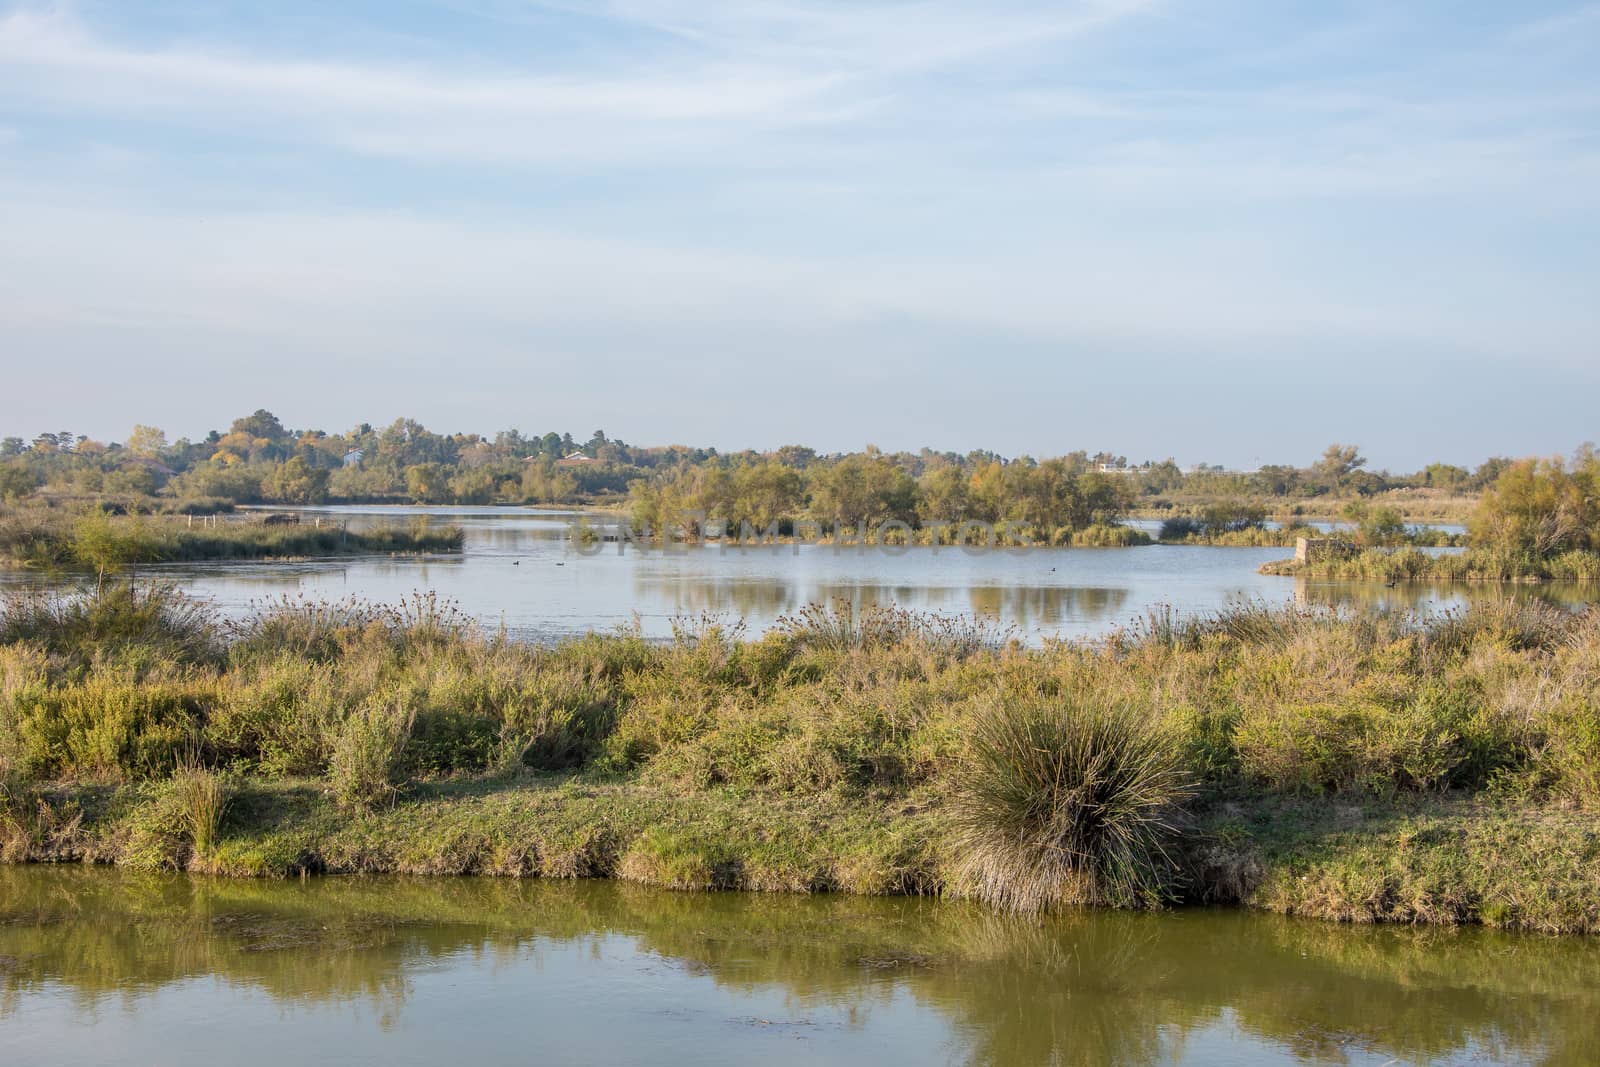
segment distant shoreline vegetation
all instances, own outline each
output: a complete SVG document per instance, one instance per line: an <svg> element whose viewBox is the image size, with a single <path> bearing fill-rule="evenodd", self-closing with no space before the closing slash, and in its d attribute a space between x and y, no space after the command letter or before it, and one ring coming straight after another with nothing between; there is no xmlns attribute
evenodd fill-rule
<svg viewBox="0 0 1600 1067"><path fill-rule="evenodd" d="M1410 523L1459 521L1512 460L1493 458L1473 469L1437 462L1411 474L1373 471L1355 446L1333 444L1311 465L1270 464L1245 472L1203 463L1183 469L1170 458L1135 463L1110 452L1073 451L1059 456L1002 455L992 450L883 452L871 446L855 452L826 453L803 445L728 452L684 445L639 447L596 431L584 439L565 433L438 434L407 418L379 427L364 423L346 432L288 429L269 411L259 410L197 440L170 440L159 428L137 425L124 442L101 442L65 430L0 438L0 501L44 503L69 510L108 502L128 510L209 513L244 504L411 503L441 505L546 504L624 507L631 513L693 509L764 528L778 520L850 525L896 519L917 528L931 521L1020 522L1040 530L1079 530L1129 517L1202 520L1213 506L1252 508L1277 521L1340 518L1354 503L1390 507Z"/></svg>
<svg viewBox="0 0 1600 1067"><path fill-rule="evenodd" d="M459 552L465 538L460 528L418 525L349 532L340 523L321 526L308 522L273 523L270 518L196 523L184 517L119 516L93 511L76 516L31 512L0 517L0 564L47 569L89 571L104 577L148 564L209 560L282 559L382 554Z"/></svg>
<svg viewBox="0 0 1600 1067"><path fill-rule="evenodd" d="M1322 545L1311 558L1270 562L1259 568L1264 574L1386 581L1600 581L1600 458L1592 449L1581 451L1570 466L1558 460L1519 462L1506 469L1482 496L1471 518L1467 552L1437 556L1411 548L1394 549L1396 542L1368 539Z"/></svg>
<svg viewBox="0 0 1600 1067"><path fill-rule="evenodd" d="M674 546L703 545L738 549L825 546L841 551L871 547L891 552L912 547L955 548L974 551L1039 547L1133 547L1157 543L1147 532L1116 523L1097 523L1081 528L1037 528L1021 522L988 523L972 520L963 523L931 522L918 526L890 519L873 526L864 523L830 526L808 520L775 522L761 530L746 522L737 525L718 519L685 518L657 527L648 522L637 526L626 514L613 522L595 522L584 516L571 523L570 536L580 555L596 555L610 547L620 554L630 545L657 546L669 552Z"/></svg>
<svg viewBox="0 0 1600 1067"><path fill-rule="evenodd" d="M1432 555L1413 549L1398 551L1371 549L1301 562L1294 560L1273 561L1262 565L1259 572L1268 575L1316 577L1350 580L1492 582L1530 582L1553 581L1600 582L1600 551L1570 551L1545 559L1508 557L1484 550L1452 555Z"/></svg>

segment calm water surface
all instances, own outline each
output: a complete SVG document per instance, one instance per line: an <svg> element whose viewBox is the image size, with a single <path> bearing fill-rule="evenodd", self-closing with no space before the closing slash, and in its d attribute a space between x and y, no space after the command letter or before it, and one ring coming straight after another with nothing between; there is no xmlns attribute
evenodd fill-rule
<svg viewBox="0 0 1600 1067"><path fill-rule="evenodd" d="M1256 574L1261 563L1290 555L1290 549L1162 546L1122 549L1030 549L973 551L913 547L898 551L825 545L651 547L600 545L587 555L569 539L573 513L503 508L345 508L307 509L303 519L346 522L352 527L413 522L462 525L467 535L464 553L422 558L360 558L301 562L188 564L151 569L234 613L287 593L326 598L352 595L390 603L417 591L434 590L493 628L503 624L512 635L539 641L637 623L647 636L668 636L673 618L707 611L744 619L753 633L814 601L891 604L918 610L991 616L1031 637L1097 635L1141 617L1153 606L1168 604L1183 614L1216 610L1234 599L1434 610L1460 606L1468 596L1508 596L1504 587L1412 585L1389 590L1380 583L1307 582ZM1577 602L1598 595L1596 587L1547 585L1508 593ZM0 571L0 582L42 582L39 576Z"/></svg>
<svg viewBox="0 0 1600 1067"><path fill-rule="evenodd" d="M0 1062L19 1064L548 1063L639 1064L706 1063L1296 1064L1495 1063L1590 1065L1600 1061L1600 950L1589 939L1539 939L1486 932L1343 927L1234 912L1185 911L1160 915L1076 914L1033 924L1005 919L973 906L908 899L678 894L617 884L355 878L281 882L216 881L91 869L0 868Z"/></svg>

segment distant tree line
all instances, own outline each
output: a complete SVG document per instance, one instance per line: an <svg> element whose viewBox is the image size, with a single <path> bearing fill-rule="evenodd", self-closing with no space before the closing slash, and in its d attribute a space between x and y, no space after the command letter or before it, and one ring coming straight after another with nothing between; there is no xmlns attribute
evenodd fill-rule
<svg viewBox="0 0 1600 1067"><path fill-rule="evenodd" d="M1437 462L1409 475L1372 471L1357 447L1335 443L1310 466L1271 465L1243 473L1204 464L1184 470L1171 459L1132 464L1120 455L1079 451L1048 458L940 451L823 453L795 444L769 451L724 452L686 446L636 447L597 431L580 440L569 433L436 434L410 418L379 427L364 423L344 433L289 429L271 412L259 410L197 440L170 440L159 428L137 424L123 443L101 442L64 430L0 439L0 500L32 497L155 498L174 504L313 504L333 501L449 504L626 502L635 521L660 526L694 512L763 529L806 520L829 524L1016 522L1042 531L1077 530L1118 519L1136 506L1186 510L1210 525L1258 524L1268 509L1296 508L1324 497L1327 512L1396 489L1427 488L1449 494L1481 494L1516 465L1511 459L1494 458L1473 469ZM1526 534L1536 539L1565 536L1557 530Z"/></svg>

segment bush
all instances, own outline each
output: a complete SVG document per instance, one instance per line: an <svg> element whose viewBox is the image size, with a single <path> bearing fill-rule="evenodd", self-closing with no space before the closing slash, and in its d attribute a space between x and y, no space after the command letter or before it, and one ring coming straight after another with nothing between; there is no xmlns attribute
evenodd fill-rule
<svg viewBox="0 0 1600 1067"><path fill-rule="evenodd" d="M980 898L1013 911L1032 912L1063 904L1156 905L1169 896L1173 867L1165 851L1178 810L1191 791L1180 742L1151 716L1127 705L1031 700L1015 705L992 704L975 716L968 753L957 769L951 822L958 876Z"/></svg>
<svg viewBox="0 0 1600 1067"><path fill-rule="evenodd" d="M1384 793L1400 789L1422 790L1447 786L1469 754L1452 716L1441 715L1425 702L1412 702L1396 710L1368 702L1281 705L1245 713L1235 727L1234 739L1242 770L1249 779L1277 790L1292 792L1361 791Z"/></svg>
<svg viewBox="0 0 1600 1067"><path fill-rule="evenodd" d="M393 799L397 792L396 775L416 720L415 709L409 706L373 698L356 708L338 726L332 746L328 772L335 796L341 804L350 807L370 807Z"/></svg>
<svg viewBox="0 0 1600 1067"><path fill-rule="evenodd" d="M1589 809L1600 804L1600 707L1587 701L1563 709L1552 717L1548 742L1542 756L1542 765L1556 793Z"/></svg>
<svg viewBox="0 0 1600 1067"><path fill-rule="evenodd" d="M71 686L31 686L9 696L0 714L0 725L20 769L33 777L68 775L101 779L139 778L163 774L172 769L201 734L205 708L215 694L204 684L141 681L124 672L98 672Z"/></svg>

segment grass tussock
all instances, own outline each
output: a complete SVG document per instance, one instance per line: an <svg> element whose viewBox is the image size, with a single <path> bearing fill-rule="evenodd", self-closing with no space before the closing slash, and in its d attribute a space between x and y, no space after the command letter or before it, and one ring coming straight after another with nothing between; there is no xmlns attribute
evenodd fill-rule
<svg viewBox="0 0 1600 1067"><path fill-rule="evenodd" d="M984 708L972 720L969 747L956 774L951 826L957 883L969 884L978 897L1011 910L1030 913L1065 904L1154 905L1168 898L1175 866L1167 850L1177 831L1176 814L1192 790L1180 741L1144 712L1126 705L1033 700Z"/></svg>
<svg viewBox="0 0 1600 1067"><path fill-rule="evenodd" d="M621 877L688 888L967 892L1022 911L1082 901L1140 907L1168 900L1227 899L1336 918L1359 914L1354 858L1397 834L1396 818L1435 819L1451 832L1420 836L1388 866L1384 891L1422 914L1545 929L1600 926L1600 866L1582 836L1600 802L1600 614L1505 600L1438 617L1279 609L1244 603L1201 618L1161 612L1103 641L1025 648L988 623L834 605L809 608L757 640L714 617L682 621L673 640L655 644L626 631L535 648L484 632L445 603L424 597L400 605L276 601L235 625L164 593L119 583L70 598L13 600L0 609L0 767L6 770L0 849L12 859L78 859L276 875L312 870ZM1491 850L1491 826L1515 816L1541 828L1517 851ZM1437 872L1492 859L1461 900ZM196 762L227 779L220 810L189 771ZM1561 895L1525 892L1555 863L1568 864ZM181 814L209 808L227 813L216 821Z"/></svg>

